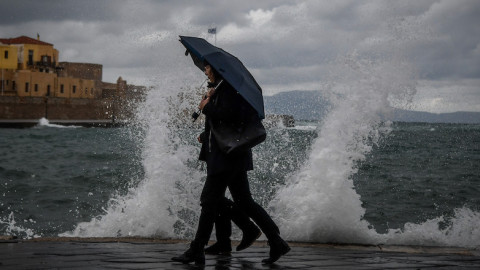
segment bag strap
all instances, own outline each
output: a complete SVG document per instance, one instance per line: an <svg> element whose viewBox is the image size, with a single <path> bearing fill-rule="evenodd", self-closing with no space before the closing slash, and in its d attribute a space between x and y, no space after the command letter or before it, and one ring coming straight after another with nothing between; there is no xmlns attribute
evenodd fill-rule
<svg viewBox="0 0 480 270"><path fill-rule="evenodd" d="M216 94L216 91L221 84L223 83L223 79L221 80L220 81L215 87L214 87L216 95L214 101L213 99L213 103L216 105L217 104L218 94L217 92Z"/></svg>

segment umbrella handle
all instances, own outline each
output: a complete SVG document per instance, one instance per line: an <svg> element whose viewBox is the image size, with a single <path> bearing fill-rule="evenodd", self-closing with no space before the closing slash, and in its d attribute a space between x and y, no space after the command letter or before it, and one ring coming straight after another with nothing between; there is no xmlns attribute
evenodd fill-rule
<svg viewBox="0 0 480 270"><path fill-rule="evenodd" d="M220 81L215 88L215 90L223 83L223 79L221 80Z"/></svg>
<svg viewBox="0 0 480 270"><path fill-rule="evenodd" d="M194 123L197 120L201 113L201 110L197 110L199 111L193 113L192 115L193 121ZM215 87L214 89L216 90L223 82L223 78ZM207 80L205 80L200 87L201 88L205 82Z"/></svg>
<svg viewBox="0 0 480 270"><path fill-rule="evenodd" d="M220 81L214 88L215 92L219 86L223 83L223 79L221 80Z"/></svg>

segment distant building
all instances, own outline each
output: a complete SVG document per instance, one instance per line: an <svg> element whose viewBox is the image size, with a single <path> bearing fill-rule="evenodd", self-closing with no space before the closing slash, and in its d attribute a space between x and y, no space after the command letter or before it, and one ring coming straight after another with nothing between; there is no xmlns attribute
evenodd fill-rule
<svg viewBox="0 0 480 270"><path fill-rule="evenodd" d="M14 38L0 38L0 44L2 51L0 66L2 73L1 85L2 95L26 97L54 97L77 98L93 98L101 96L100 84L95 82L95 80L100 82L102 69L101 65L95 65L99 71L99 76L89 78L85 77L73 76L63 71L66 65L68 67L78 65L83 68L82 64L68 63L58 64L59 53L52 44L24 36ZM82 73L79 70L75 75Z"/></svg>
<svg viewBox="0 0 480 270"><path fill-rule="evenodd" d="M0 85L0 100L4 108L0 108L0 119L15 119L34 118L41 114L29 112L24 109L19 109L18 102L27 109L26 103L39 104L39 101L33 98L43 98L45 105L45 115L40 117L47 117L47 112L50 119L71 119L88 117L94 119L121 119L130 114L132 107L130 100L135 101L142 100L146 91L145 87L129 85L120 77L116 83L108 83L102 82L102 72L103 68L101 64L83 63L59 62L59 51L50 43L24 36L13 38L0 38L0 68L1 72ZM54 104L60 113L48 109L48 104ZM88 114L89 109L95 107L95 113ZM76 115L75 111L83 111L85 112ZM36 111L42 111L41 107Z"/></svg>

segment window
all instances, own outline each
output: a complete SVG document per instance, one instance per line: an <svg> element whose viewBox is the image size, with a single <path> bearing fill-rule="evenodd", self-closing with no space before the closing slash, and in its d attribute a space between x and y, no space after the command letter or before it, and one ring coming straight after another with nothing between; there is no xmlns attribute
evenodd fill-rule
<svg viewBox="0 0 480 270"><path fill-rule="evenodd" d="M8 59L8 50L5 50L4 54L4 58L7 59Z"/></svg>
<svg viewBox="0 0 480 270"><path fill-rule="evenodd" d="M14 81L12 81L12 90L16 90L16 82Z"/></svg>
<svg viewBox="0 0 480 270"><path fill-rule="evenodd" d="M95 89L91 88L91 95L93 95L94 90Z"/></svg>
<svg viewBox="0 0 480 270"><path fill-rule="evenodd" d="M34 87L34 91L37 92L38 92L38 84L35 84Z"/></svg>
<svg viewBox="0 0 480 270"><path fill-rule="evenodd" d="M51 86L49 85L47 85L47 92L46 96L50 96Z"/></svg>
<svg viewBox="0 0 480 270"><path fill-rule="evenodd" d="M25 92L29 92L29 84L27 81L25 84Z"/></svg>
<svg viewBox="0 0 480 270"><path fill-rule="evenodd" d="M64 86L62 83L60 86L60 93L62 93L63 95L64 91Z"/></svg>
<svg viewBox="0 0 480 270"><path fill-rule="evenodd" d="M88 88L86 86L85 91L85 95L89 94L88 93Z"/></svg>
<svg viewBox="0 0 480 270"><path fill-rule="evenodd" d="M76 86L74 85L72 89L72 93L74 93L75 95L76 91Z"/></svg>
<svg viewBox="0 0 480 270"><path fill-rule="evenodd" d="M28 61L28 65L33 65L33 58L34 52L33 50L29 50Z"/></svg>

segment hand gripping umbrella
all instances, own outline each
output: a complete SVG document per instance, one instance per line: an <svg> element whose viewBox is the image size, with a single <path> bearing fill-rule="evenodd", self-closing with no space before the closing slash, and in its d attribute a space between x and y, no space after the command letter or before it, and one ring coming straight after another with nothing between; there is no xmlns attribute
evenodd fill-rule
<svg viewBox="0 0 480 270"><path fill-rule="evenodd" d="M180 42L187 48L186 55L190 54L196 66L203 71L204 69L204 61L206 60L214 69L218 71L229 84L255 109L261 120L265 118L263 97L261 88L250 73L239 59L224 50L213 45L201 38L182 36L180 36Z"/></svg>

